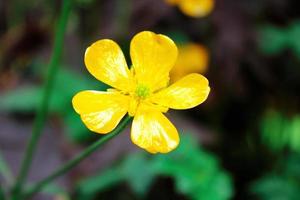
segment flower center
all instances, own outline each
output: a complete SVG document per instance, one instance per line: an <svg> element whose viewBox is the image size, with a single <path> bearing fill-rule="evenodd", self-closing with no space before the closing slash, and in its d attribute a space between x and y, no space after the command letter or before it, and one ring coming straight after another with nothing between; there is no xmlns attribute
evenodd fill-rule
<svg viewBox="0 0 300 200"><path fill-rule="evenodd" d="M144 99L150 95L150 88L148 86L141 84L140 84L136 87L135 94L136 96L140 98Z"/></svg>

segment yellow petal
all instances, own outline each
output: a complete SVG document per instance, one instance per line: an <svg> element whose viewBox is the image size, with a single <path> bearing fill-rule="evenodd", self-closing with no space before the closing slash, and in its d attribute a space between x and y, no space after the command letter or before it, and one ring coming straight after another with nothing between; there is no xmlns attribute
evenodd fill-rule
<svg viewBox="0 0 300 200"><path fill-rule="evenodd" d="M180 9L181 9L183 13L189 16L194 17L202 17L208 15L213 10L214 6L214 0L182 0L178 2L178 5Z"/></svg>
<svg viewBox="0 0 300 200"><path fill-rule="evenodd" d="M203 76L199 74L194 73L186 76L173 84L167 88L160 91L152 96L151 99L154 103L171 108L176 109L186 109L194 107L200 104L206 100L209 94L210 88L208 84L208 80Z"/></svg>
<svg viewBox="0 0 300 200"><path fill-rule="evenodd" d="M195 43L190 43L183 46L179 47L179 51L178 58L175 65L172 69L170 73L170 78L171 78L170 82L173 83L183 77L191 73L198 73L203 74L207 70L208 62L208 58L209 58L207 49L203 46Z"/></svg>
<svg viewBox="0 0 300 200"><path fill-rule="evenodd" d="M129 98L117 92L111 92L89 91L83 91L76 94L73 98L72 103L75 110L79 115L80 113L81 118L84 123L91 131L104 134L112 131L118 124L127 112L128 108Z"/></svg>
<svg viewBox="0 0 300 200"><path fill-rule="evenodd" d="M167 153L171 151L177 147L179 143L179 138L178 133L176 129L172 123L159 111L153 108L146 106L140 106L134 118L131 131L131 139L133 143L151 153Z"/></svg>
<svg viewBox="0 0 300 200"><path fill-rule="evenodd" d="M94 43L89 47L87 49L85 53L85 64L88 70L94 77L103 82L115 88L122 90L128 91L128 87L130 82L131 75L126 63L124 56L119 46L113 41L108 39L104 39L98 41Z"/></svg>
<svg viewBox="0 0 300 200"><path fill-rule="evenodd" d="M166 86L169 80L169 73L171 69L174 65L177 58L177 48L175 44L171 39L166 36L148 31L143 32L139 33L132 39L130 49L130 53L135 74L136 79L138 83L149 87L153 91Z"/></svg>

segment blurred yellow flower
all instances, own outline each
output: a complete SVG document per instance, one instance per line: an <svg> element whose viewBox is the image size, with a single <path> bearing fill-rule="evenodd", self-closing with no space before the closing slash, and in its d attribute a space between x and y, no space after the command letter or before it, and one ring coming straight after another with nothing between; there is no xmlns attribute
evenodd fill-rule
<svg viewBox="0 0 300 200"><path fill-rule="evenodd" d="M208 52L206 48L204 46L194 43L190 43L179 47L179 51L177 60L174 67L172 69L170 73L171 82L174 82L187 75L191 73L198 73L202 74L206 72L208 66L209 58Z"/></svg>
<svg viewBox="0 0 300 200"><path fill-rule="evenodd" d="M169 4L178 6L181 11L185 14L192 17L203 17L211 13L214 7L214 0L164 0Z"/></svg>
<svg viewBox="0 0 300 200"><path fill-rule="evenodd" d="M204 76L195 73L187 75L174 84L168 86L169 80L169 72L174 65L177 57L177 48L174 42L166 36L147 31L136 34L131 42L130 48L130 52L132 63L131 69L128 68L123 54L120 48L114 41L107 39L100 40L92 44L85 52L85 63L88 70L95 78L113 87L115 89L109 89L105 92L92 90L80 92L74 96L72 101L75 111L80 115L82 120L91 131L104 134L113 130L128 111L129 116L134 116L131 131L131 139L135 144L151 153L166 153L176 148L179 143L179 138L177 130L171 122L166 118L164 114L169 108L176 109L186 109L194 107L205 101L209 93L210 89L208 81Z"/></svg>

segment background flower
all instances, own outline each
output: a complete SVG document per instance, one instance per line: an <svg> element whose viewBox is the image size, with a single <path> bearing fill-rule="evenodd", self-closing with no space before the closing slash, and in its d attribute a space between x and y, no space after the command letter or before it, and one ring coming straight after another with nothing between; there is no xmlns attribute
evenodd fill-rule
<svg viewBox="0 0 300 200"><path fill-rule="evenodd" d="M211 13L214 7L214 0L165 0L168 4L172 5L176 5L183 13L191 17L203 17Z"/></svg>
<svg viewBox="0 0 300 200"><path fill-rule="evenodd" d="M178 80L184 76L190 73L197 73L204 74L207 70L209 62L209 55L208 51L204 46L194 43L190 43L179 46L179 51L177 60L175 65L170 72L171 82L174 82Z"/></svg>

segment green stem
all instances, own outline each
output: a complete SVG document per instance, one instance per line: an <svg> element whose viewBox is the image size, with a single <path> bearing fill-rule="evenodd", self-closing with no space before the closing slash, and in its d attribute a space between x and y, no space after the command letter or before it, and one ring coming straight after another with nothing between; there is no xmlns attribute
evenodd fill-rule
<svg viewBox="0 0 300 200"><path fill-rule="evenodd" d="M15 184L12 191L15 196L13 199L19 199L18 196L20 192L27 177L30 166L32 161L33 155L37 145L37 143L41 135L45 122L48 111L49 100L51 96L56 73L57 73L59 65L60 57L62 53L64 37L65 32L69 14L71 10L72 0L64 0L63 3L61 12L58 23L56 29L54 41L53 54L52 54L44 87L41 103L37 111L37 113L33 128L31 137L29 143L25 152L25 156L21 166L20 172L19 173Z"/></svg>
<svg viewBox="0 0 300 200"><path fill-rule="evenodd" d="M66 164L59 168L50 175L44 179L34 185L26 192L25 191L24 199L28 199L33 195L39 191L48 184L58 177L64 174L81 162L81 161L94 152L105 143L120 133L126 126L131 120L133 118L128 115L122 121L116 129L115 129L110 133L102 137L98 140L92 144L74 158L66 163Z"/></svg>
<svg viewBox="0 0 300 200"><path fill-rule="evenodd" d="M9 167L1 153L0 151L0 173L3 177L5 180L7 184L7 185L11 185L13 180L13 176L11 171Z"/></svg>
<svg viewBox="0 0 300 200"><path fill-rule="evenodd" d="M3 189L0 183L0 200L5 200L6 199L4 193Z"/></svg>

